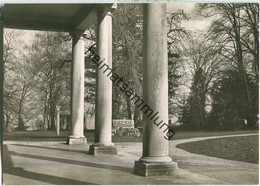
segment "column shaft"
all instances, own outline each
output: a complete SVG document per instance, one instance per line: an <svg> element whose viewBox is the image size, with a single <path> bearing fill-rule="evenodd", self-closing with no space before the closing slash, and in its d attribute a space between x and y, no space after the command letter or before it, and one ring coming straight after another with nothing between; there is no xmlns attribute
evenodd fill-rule
<svg viewBox="0 0 260 186"><path fill-rule="evenodd" d="M171 174L176 165L168 155L168 140L165 138L167 131L164 130L168 128L168 60L167 39L167 35L166 4L157 4L145 4L144 7L143 48L143 95L145 103L152 109L154 113L158 112L157 116L153 118L148 115L144 114L143 133L143 157L135 163L135 173L146 176L153 175L166 175Z"/></svg>
<svg viewBox="0 0 260 186"><path fill-rule="evenodd" d="M109 77L109 73L111 72L112 66L112 16L110 10L111 7L105 6L101 6L103 7L98 10L97 15L98 26L97 35L97 39L98 54L103 63L97 67L96 86L95 111L95 142L90 148L90 154L96 155L101 154L115 154L117 153L113 143L112 142L112 136L111 132L112 128L112 82ZM110 70L105 71L103 70L109 68ZM102 68L103 65L107 65L106 67Z"/></svg>
<svg viewBox="0 0 260 186"><path fill-rule="evenodd" d="M159 121L163 120L164 122L168 123L168 62L167 41L166 28L167 30L166 13L166 4L149 4L144 7L144 35L143 55L144 53L143 62L143 94L146 104L150 106L155 112L159 112ZM148 117L144 117L144 127L143 150L143 157L155 157L168 156L168 141L164 138L165 134L159 127L154 124Z"/></svg>
<svg viewBox="0 0 260 186"><path fill-rule="evenodd" d="M85 137L84 136L84 82L85 68L84 61L85 63L84 46L84 41L82 37L81 38L82 32L78 31L76 31L72 33L73 40L72 49L73 60L72 63L72 75L71 82L72 86L71 93L71 134L67 142L70 144L74 144L85 143L86 141Z"/></svg>
<svg viewBox="0 0 260 186"><path fill-rule="evenodd" d="M4 5L0 3L0 75L1 73L0 82L0 89L3 90L4 73L3 58L3 35L4 17ZM1 122L0 128L2 134L3 132L3 104L1 104L0 109L0 124ZM3 151L2 146L3 148L3 135L1 135L0 140L1 145L0 146L1 150L0 148L1 153ZM1 170L3 170L3 156L1 156L0 165ZM0 176L0 183L3 184L3 171L1 171ZM0 91L0 102L3 103L3 91Z"/></svg>
<svg viewBox="0 0 260 186"><path fill-rule="evenodd" d="M97 79L96 93L95 128L95 143L98 143L106 145L111 145L111 140L112 110L112 82L107 75L103 70L97 69L97 76L96 81ZM106 13L103 7L98 13L98 54L100 57L100 59L104 59L104 63L106 63L112 70L112 17L110 12Z"/></svg>

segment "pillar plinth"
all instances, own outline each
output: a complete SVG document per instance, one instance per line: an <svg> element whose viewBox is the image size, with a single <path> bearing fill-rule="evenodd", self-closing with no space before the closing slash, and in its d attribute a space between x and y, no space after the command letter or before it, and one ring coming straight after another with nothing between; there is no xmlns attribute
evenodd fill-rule
<svg viewBox="0 0 260 186"><path fill-rule="evenodd" d="M72 86L71 93L71 133L67 140L67 144L82 144L87 142L87 141L84 135L84 86L85 72L85 68L84 61L85 63L84 46L84 41L82 37L82 32L78 31L76 31L72 33L73 40L72 51L73 55L72 68L72 75L71 82Z"/></svg>
<svg viewBox="0 0 260 186"><path fill-rule="evenodd" d="M112 127L112 82L106 72L105 74L103 69L101 69L103 65L107 65L112 70L112 16L110 11L110 7L103 5L97 12L98 29L97 30L97 39L98 54L100 58L104 62L99 66L97 67L96 78L96 86L95 109L95 140L94 144L90 146L89 153L93 155L106 154L116 154L117 152L112 141L112 137L111 133Z"/></svg>
<svg viewBox="0 0 260 186"><path fill-rule="evenodd" d="M168 126L168 60L167 39L167 35L166 4L144 4L144 27L143 36L144 40L143 51L143 95L145 103L152 109L154 113L158 112L156 123L155 119L151 119L144 113L143 128L143 155L141 159L135 162L134 173L144 176L169 175L173 174L173 173L177 167L177 163L173 162L169 156L168 147L168 141L165 137L166 135L165 130Z"/></svg>
<svg viewBox="0 0 260 186"><path fill-rule="evenodd" d="M173 175L177 168L178 168L178 164L176 162L170 161L172 162L166 162L154 163L148 162L150 163L142 162L140 159L139 161L135 161L134 170L135 173L142 176L158 176Z"/></svg>
<svg viewBox="0 0 260 186"><path fill-rule="evenodd" d="M89 153L93 155L116 155L117 153L116 146L115 148L114 144L106 144L108 145L95 143L91 145L89 149Z"/></svg>

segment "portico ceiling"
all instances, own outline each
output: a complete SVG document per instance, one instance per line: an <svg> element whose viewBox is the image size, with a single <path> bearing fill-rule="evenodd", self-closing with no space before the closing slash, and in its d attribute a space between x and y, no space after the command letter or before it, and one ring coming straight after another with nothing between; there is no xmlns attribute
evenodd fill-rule
<svg viewBox="0 0 260 186"><path fill-rule="evenodd" d="M25 29L34 30L62 31L82 30L86 30L96 19L96 11L98 7L103 5L93 4L4 4L4 27L9 28ZM107 6L112 6L112 3Z"/></svg>

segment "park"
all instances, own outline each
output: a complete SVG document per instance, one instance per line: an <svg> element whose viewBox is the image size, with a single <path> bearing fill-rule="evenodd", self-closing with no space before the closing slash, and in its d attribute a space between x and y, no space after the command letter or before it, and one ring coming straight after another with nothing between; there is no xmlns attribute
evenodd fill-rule
<svg viewBox="0 0 260 186"><path fill-rule="evenodd" d="M2 144L1 149L2 183L6 185L113 185L216 184L259 184L259 8L257 3L173 3L91 4L39 4L35 3L25 4L1 4L0 25L0 56L2 80L1 114Z"/></svg>

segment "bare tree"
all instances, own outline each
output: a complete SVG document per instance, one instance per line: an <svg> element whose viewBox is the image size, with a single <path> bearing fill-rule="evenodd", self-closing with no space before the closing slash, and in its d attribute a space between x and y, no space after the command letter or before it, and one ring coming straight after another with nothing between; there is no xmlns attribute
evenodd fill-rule
<svg viewBox="0 0 260 186"><path fill-rule="evenodd" d="M192 83L190 88L191 90L188 103L190 108L190 114L192 117L196 117L196 119L193 118L193 123L202 130L204 130L206 125L206 105L210 100L208 99L209 93L214 81L219 77L220 73L223 63L223 57L220 55L218 46L217 48L214 42L204 39L203 35L201 38L197 35L192 35L190 39L186 42L189 44L183 46L187 64L191 71Z"/></svg>
<svg viewBox="0 0 260 186"><path fill-rule="evenodd" d="M250 114L257 106L255 101L252 100L252 92L249 87L250 82L247 75L254 74L255 82L258 83L259 65L259 46L258 35L259 15L258 4L246 3L212 3L210 4L200 4L200 13L205 16L209 17L214 16L216 17L215 21L213 22L209 31L209 37L218 43L218 46L221 50L221 55L225 57L227 63L227 67L235 69L238 71L245 86L246 97L248 108L248 125L253 126L253 121L252 117Z"/></svg>
<svg viewBox="0 0 260 186"><path fill-rule="evenodd" d="M7 131L8 129L9 123L11 119L12 115L14 115L15 111L15 103L12 98L13 98L15 91L16 93L15 83L14 79L12 77L12 70L16 69L15 65L16 63L19 59L19 50L21 49L21 45L23 44L20 38L23 34L23 32L21 31L10 29L4 29L4 45L3 52L4 78L4 87L3 91L4 101L3 107L5 120L4 121L4 130Z"/></svg>
<svg viewBox="0 0 260 186"><path fill-rule="evenodd" d="M40 109L43 113L43 122L44 126L47 122L47 127L51 129L55 129L55 109L58 103L64 109L68 108L69 101L68 97L70 92L70 64L66 62L71 62L70 41L70 37L66 34L61 33L45 32L42 33L37 33L31 46L27 48L29 52L31 62L34 64L34 69L39 69L35 81L36 83L34 91L37 92L38 101L44 106Z"/></svg>

